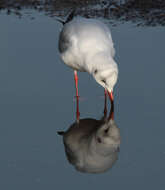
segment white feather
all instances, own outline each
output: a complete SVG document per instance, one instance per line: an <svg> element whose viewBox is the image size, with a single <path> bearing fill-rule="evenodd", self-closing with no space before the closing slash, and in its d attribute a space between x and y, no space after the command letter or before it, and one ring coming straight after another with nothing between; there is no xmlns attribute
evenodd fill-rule
<svg viewBox="0 0 165 190"><path fill-rule="evenodd" d="M91 19L80 18L76 18L68 23L64 25L64 26L60 34L59 43L59 48L61 55L61 57L65 64L77 71L85 71L93 75L94 70L96 69L101 71L106 70L110 73L115 73L115 80L111 78L112 82L106 88L112 90L117 80L118 72L118 68L116 63L113 58L114 58L115 52L111 35L110 29L103 23L97 20ZM98 83L104 87L106 86L101 83L100 78L105 76L95 78Z"/></svg>

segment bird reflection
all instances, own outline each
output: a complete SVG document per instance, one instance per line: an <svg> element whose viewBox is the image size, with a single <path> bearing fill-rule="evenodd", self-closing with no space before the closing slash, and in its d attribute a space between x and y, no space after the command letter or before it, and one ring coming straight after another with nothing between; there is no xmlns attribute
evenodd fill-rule
<svg viewBox="0 0 165 190"><path fill-rule="evenodd" d="M81 119L72 124L67 131L59 131L58 134L63 136L63 141L66 155L68 160L78 171L88 173L101 173L106 171L112 167L118 158L118 154L120 147L120 132L114 120L114 105L112 105L109 116L107 117L106 101L105 100L104 115L101 120L97 120L92 118L87 118Z"/></svg>

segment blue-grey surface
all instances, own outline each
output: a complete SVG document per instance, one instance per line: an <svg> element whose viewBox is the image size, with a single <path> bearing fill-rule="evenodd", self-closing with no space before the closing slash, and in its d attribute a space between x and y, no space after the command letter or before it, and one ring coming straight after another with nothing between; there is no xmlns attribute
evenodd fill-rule
<svg viewBox="0 0 165 190"><path fill-rule="evenodd" d="M111 28L117 54L116 59L119 65L119 80L115 90L115 115L116 121L121 131L122 143L118 161L114 167L109 171L103 174L82 174L77 172L66 160L61 137L56 134L56 131L66 129L75 119L75 103L73 99L75 92L73 76L72 70L65 66L60 60L57 48L59 32L62 26L54 20L48 17L41 15L35 15L35 21L28 18L19 19L13 16L9 16L1 14L0 19L0 122L0 189L5 190L17 190L74 189L114 189L141 190L145 189L156 190L154 189L164 190L165 186L165 147L164 106L165 89L164 85L165 55L164 51L165 47L165 31L163 27L142 27L138 28L128 23L115 27ZM82 99L80 103L81 118L91 117L99 119L102 115L104 99L99 96L103 96L103 89L95 82L93 78L86 73L79 73L79 80L80 95Z"/></svg>

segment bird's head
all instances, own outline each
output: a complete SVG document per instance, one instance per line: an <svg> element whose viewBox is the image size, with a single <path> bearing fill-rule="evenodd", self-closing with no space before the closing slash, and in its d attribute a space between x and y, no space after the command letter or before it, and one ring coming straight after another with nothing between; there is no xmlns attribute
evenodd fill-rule
<svg viewBox="0 0 165 190"><path fill-rule="evenodd" d="M118 75L118 68L116 63L113 59L113 58L102 57L101 59L95 59L95 62L93 67L92 74L95 80L102 86L106 89L107 89L110 94L112 92L115 85L117 81Z"/></svg>
<svg viewBox="0 0 165 190"><path fill-rule="evenodd" d="M118 151L120 144L120 133L119 129L116 124L114 120L110 120L100 126L96 132L94 138L96 145L96 150L99 154L103 155L107 155L113 152L114 152Z"/></svg>
<svg viewBox="0 0 165 190"><path fill-rule="evenodd" d="M116 69L114 70L110 69L112 68L106 68L108 69L98 70L96 69L93 74L93 76L97 82L111 93L112 92L115 85L117 81L118 73Z"/></svg>

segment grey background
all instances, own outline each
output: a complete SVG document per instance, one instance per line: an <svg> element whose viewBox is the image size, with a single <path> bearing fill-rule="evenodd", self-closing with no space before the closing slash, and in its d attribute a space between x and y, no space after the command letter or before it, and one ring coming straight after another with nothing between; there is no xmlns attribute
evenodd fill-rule
<svg viewBox="0 0 165 190"><path fill-rule="evenodd" d="M119 158L114 167L106 173L94 175L92 174L83 174L76 171L66 160L61 137L55 133L59 130L65 130L75 121L75 105L74 98L75 92L73 74L72 70L65 66L60 60L57 47L58 40L58 36L62 26L54 20L41 14L34 14L36 19L32 20L26 17L22 19L12 16L0 15L0 120L0 189L5 190L18 190L73 189L93 189L97 190L104 189L128 189L126 190L137 189L164 190L165 184L165 150L164 103L165 92L164 83L165 79L164 74L165 66L164 62L165 58L165 33L163 27L136 27L129 23L114 27L110 26L116 50L116 60L119 66L119 78L118 83L115 89L115 119L121 131L122 142ZM98 85L91 76L86 73L79 73L79 86L81 99L80 104L81 118L90 117L98 119L102 116L104 103L103 94L103 88Z"/></svg>

